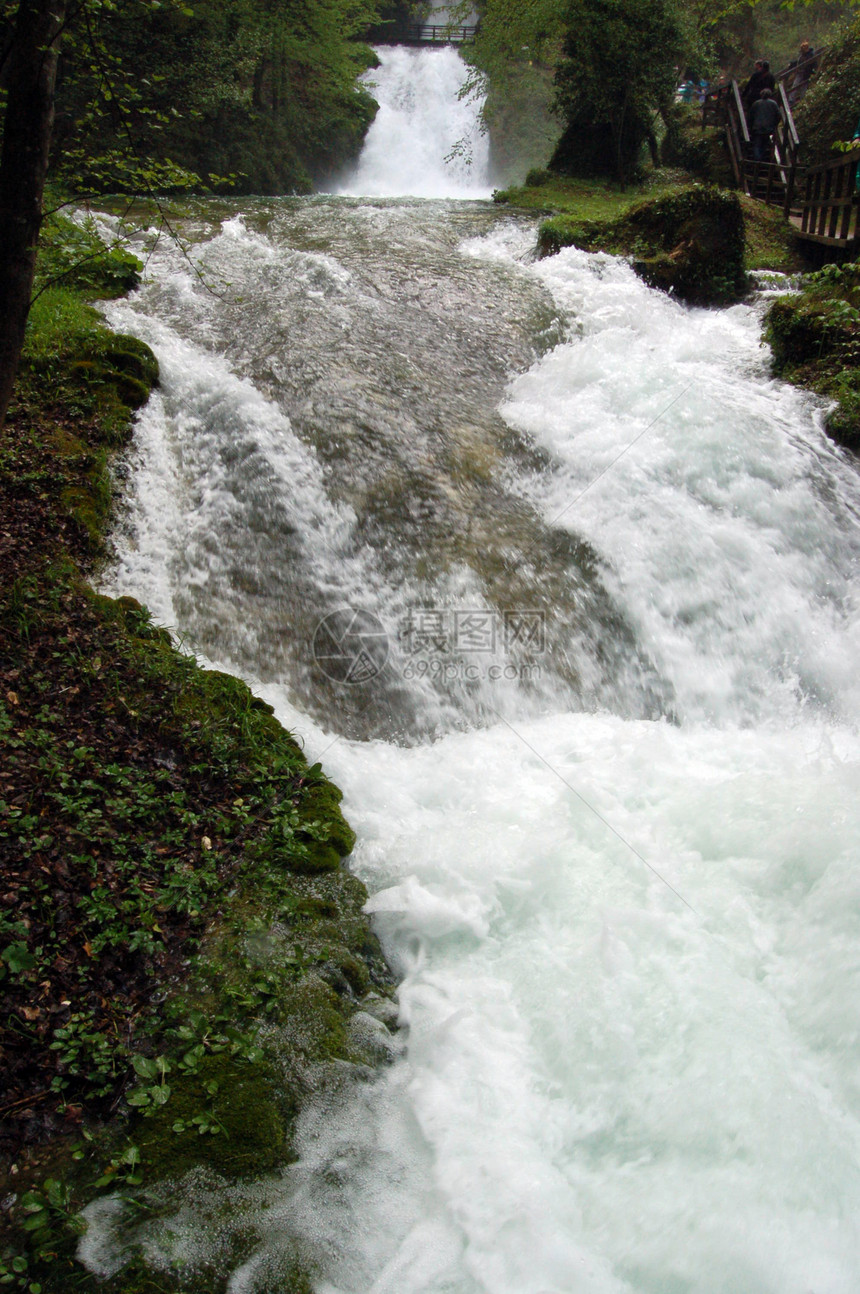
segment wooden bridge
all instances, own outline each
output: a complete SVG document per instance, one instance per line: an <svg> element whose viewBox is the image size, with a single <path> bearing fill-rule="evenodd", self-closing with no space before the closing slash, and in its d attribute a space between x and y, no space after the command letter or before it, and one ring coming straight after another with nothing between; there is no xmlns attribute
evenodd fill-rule
<svg viewBox="0 0 860 1294"><path fill-rule="evenodd" d="M860 228L858 224L858 166L860 162L860 147L824 164L809 167L798 162L800 143L792 111L792 93L786 89L794 69L787 69L778 75L775 98L781 110L782 120L773 135L769 161L755 161L750 156L751 137L741 92L735 79L708 96L703 105L702 124L724 126L733 171L737 183L749 196L782 208L784 216L795 226L800 239L830 251L856 257L860 251ZM821 258L830 258L822 249Z"/></svg>

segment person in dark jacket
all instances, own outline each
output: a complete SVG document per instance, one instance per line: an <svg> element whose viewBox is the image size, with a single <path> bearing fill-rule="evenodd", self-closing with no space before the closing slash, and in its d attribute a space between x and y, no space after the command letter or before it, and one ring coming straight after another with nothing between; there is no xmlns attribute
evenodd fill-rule
<svg viewBox="0 0 860 1294"><path fill-rule="evenodd" d="M782 117L781 111L773 96L771 89L765 87L758 98L749 109L748 119L751 138L753 159L757 161L768 161L770 157L771 138Z"/></svg>
<svg viewBox="0 0 860 1294"><path fill-rule="evenodd" d="M776 83L767 60L758 59L755 63L753 72L742 92L742 97L745 109L748 113L753 103L759 99L763 89L775 90Z"/></svg>

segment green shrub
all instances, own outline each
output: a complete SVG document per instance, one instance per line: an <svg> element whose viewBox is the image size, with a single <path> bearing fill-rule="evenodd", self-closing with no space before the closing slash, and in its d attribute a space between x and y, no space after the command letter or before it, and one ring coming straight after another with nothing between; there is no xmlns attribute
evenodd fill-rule
<svg viewBox="0 0 860 1294"><path fill-rule="evenodd" d="M82 225L55 212L44 221L40 237L37 277L37 289L48 285L77 290L91 297L112 298L132 290L139 282L143 264L119 241L107 246L101 239L94 221L89 217Z"/></svg>

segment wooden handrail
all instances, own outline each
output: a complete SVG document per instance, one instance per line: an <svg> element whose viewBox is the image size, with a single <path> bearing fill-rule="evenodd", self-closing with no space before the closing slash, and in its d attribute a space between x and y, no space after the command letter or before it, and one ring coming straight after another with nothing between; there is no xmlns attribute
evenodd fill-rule
<svg viewBox="0 0 860 1294"><path fill-rule="evenodd" d="M435 24L412 24L406 30L405 35L393 38L393 43L442 44L459 44L474 39L477 32L477 24L471 25Z"/></svg>
<svg viewBox="0 0 860 1294"><path fill-rule="evenodd" d="M797 71L799 60L793 62L775 74L775 79L779 83L791 76ZM820 60L829 50L831 46L824 46L819 49L813 50L812 57L816 64L816 71L820 64Z"/></svg>
<svg viewBox="0 0 860 1294"><path fill-rule="evenodd" d="M784 130L788 131L788 136L795 151L799 147L799 138L793 116L790 103L786 94L784 84L780 81L778 84L778 94L783 116Z"/></svg>
<svg viewBox="0 0 860 1294"><path fill-rule="evenodd" d="M808 174L813 174L836 169L847 164L860 161L860 140L858 140L854 151L850 154L846 153L837 158L832 159L826 162L810 165L807 169Z"/></svg>
<svg viewBox="0 0 860 1294"><path fill-rule="evenodd" d="M734 78L731 83L731 90L737 114L738 120L742 129L742 136L743 140L746 144L750 144L750 137L743 103L737 81Z"/></svg>
<svg viewBox="0 0 860 1294"><path fill-rule="evenodd" d="M743 100L736 80L708 94L703 105L702 124L722 124L725 128L728 149L736 181L749 196L781 207L786 218L792 220L801 237L839 251L856 252L860 245L860 194L856 188L860 179L860 139L856 148L836 159L809 168L798 165L800 141L784 79L777 81L776 98L782 117L772 135L771 160L759 161L749 157L750 133ZM803 197L799 203L795 196L802 185Z"/></svg>

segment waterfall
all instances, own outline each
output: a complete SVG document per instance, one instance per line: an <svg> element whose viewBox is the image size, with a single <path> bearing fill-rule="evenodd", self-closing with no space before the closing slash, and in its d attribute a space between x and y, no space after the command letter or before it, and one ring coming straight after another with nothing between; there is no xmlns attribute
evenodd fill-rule
<svg viewBox="0 0 860 1294"><path fill-rule="evenodd" d="M128 505L108 590L143 597L204 659L245 676L345 791L344 810L360 837L351 865L367 885L378 931L397 974L404 1055L303 1111L295 1163L264 1185L186 1185L167 1221L95 1210L83 1252L95 1270L111 1271L136 1244L167 1272L174 1258L228 1265L230 1294L263 1294L300 1254L321 1294L854 1294L860 1283L860 692L857 681L860 484L855 463L823 435L821 402L772 378L760 339L760 303L697 311L647 288L620 259L571 250L536 262L534 220L480 203L398 201L365 195L428 179L450 195L438 125L465 109L448 98L379 122L349 189L364 196L200 204L186 223L201 277L162 239L140 292L105 308L112 325L150 341L161 363L162 388L141 413L127 463ZM350 686L323 676L313 655L314 626L344 605L376 618L390 649L376 676ZM386 50L377 78L402 94L457 64L454 52ZM230 1271L231 1224L256 1235L256 1252Z"/></svg>
<svg viewBox="0 0 860 1294"><path fill-rule="evenodd" d="M384 196L416 196L426 198L482 198L490 196L488 139L479 126L480 98L476 92L460 97L469 72L455 48L414 48L381 46L376 51L381 64L362 78L379 103L379 112L369 131L355 171L336 190L345 195Z"/></svg>

